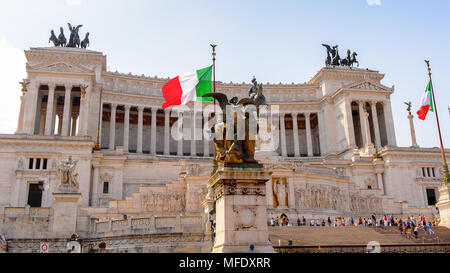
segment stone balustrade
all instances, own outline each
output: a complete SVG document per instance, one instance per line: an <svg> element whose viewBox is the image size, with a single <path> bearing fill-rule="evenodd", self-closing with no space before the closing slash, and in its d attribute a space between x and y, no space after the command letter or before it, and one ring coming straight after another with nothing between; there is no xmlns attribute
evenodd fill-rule
<svg viewBox="0 0 450 273"><path fill-rule="evenodd" d="M177 215L175 216L153 216L146 218L129 218L125 220L112 220L94 223L94 233L97 235L101 235L122 234L122 235L139 233L138 234L168 233L191 232L202 232L204 228L202 216L183 216Z"/></svg>

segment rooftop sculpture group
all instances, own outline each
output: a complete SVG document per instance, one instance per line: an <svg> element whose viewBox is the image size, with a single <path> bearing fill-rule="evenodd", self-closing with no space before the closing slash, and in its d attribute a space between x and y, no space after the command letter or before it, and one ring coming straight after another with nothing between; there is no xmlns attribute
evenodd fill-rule
<svg viewBox="0 0 450 273"><path fill-rule="evenodd" d="M326 47L327 51L327 57L325 61L326 66L332 65L333 66L344 66L353 67L353 66L356 62L359 68L359 63L356 58L357 54L356 52L351 53L351 52L348 48L347 52L346 57L342 59L340 57L338 51L338 45L332 46L326 44L322 44L322 46Z"/></svg>
<svg viewBox="0 0 450 273"><path fill-rule="evenodd" d="M72 47L87 48L89 45L89 32L87 32L84 39L80 41L79 30L83 25L73 26L69 23L68 24L70 34L68 43L67 40L64 34L64 31L62 27L60 27L60 33L57 38L53 30L51 30L51 35L49 39L49 42L53 42L54 46L57 47Z"/></svg>

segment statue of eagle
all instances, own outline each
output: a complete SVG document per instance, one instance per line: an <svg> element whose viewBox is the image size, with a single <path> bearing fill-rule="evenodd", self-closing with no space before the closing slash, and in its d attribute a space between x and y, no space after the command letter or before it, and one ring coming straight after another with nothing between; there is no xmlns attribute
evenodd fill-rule
<svg viewBox="0 0 450 273"><path fill-rule="evenodd" d="M226 95L222 93L208 93L201 96L204 97L211 97L218 101L219 105L223 112L225 114L227 105L233 105L238 106L236 105L241 105L245 106L249 104L255 104L255 103L252 99L248 98L244 98L238 101L238 97L234 97L229 100L231 101L228 101L228 99Z"/></svg>

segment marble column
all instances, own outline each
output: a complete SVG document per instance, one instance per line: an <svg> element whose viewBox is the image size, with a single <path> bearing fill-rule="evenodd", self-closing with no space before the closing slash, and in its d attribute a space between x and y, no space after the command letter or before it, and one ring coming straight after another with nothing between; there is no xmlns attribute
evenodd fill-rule
<svg viewBox="0 0 450 273"><path fill-rule="evenodd" d="M299 144L298 124L298 120L297 119L298 113L294 112L293 114L292 112L293 131L294 143L294 153L295 157L300 157Z"/></svg>
<svg viewBox="0 0 450 273"><path fill-rule="evenodd" d="M69 133L70 123L71 115L70 110L71 112L71 102L72 104L71 95L71 91L72 87L70 86L65 86L65 95L63 115L63 119L61 135L63 136L67 136Z"/></svg>
<svg viewBox="0 0 450 273"><path fill-rule="evenodd" d="M40 88L40 84L33 82L31 82L28 87L28 91L24 94L25 98L26 106L24 110L24 116L23 133L26 134L33 135L35 127L36 113L38 101L38 96Z"/></svg>
<svg viewBox="0 0 450 273"><path fill-rule="evenodd" d="M362 137L363 147L367 146L368 142L367 144L366 128L366 125L364 115L365 112L363 106L364 102L362 101L358 101L359 112L360 122L360 129Z"/></svg>
<svg viewBox="0 0 450 273"><path fill-rule="evenodd" d="M46 113L43 111L41 111L40 117L39 121L40 119L39 130L39 135L44 135L45 127L46 117Z"/></svg>
<svg viewBox="0 0 450 273"><path fill-rule="evenodd" d="M364 121L364 125L365 133L364 131L365 139L365 146L369 146L373 145L371 140L370 127L368 117L369 117L369 113L366 111L364 111L363 114Z"/></svg>
<svg viewBox="0 0 450 273"><path fill-rule="evenodd" d="M196 138L195 134L196 122L196 116L195 111L192 111L192 113L190 113L191 119L191 126L190 124L191 132L191 140L190 155L192 156L196 156Z"/></svg>
<svg viewBox="0 0 450 273"><path fill-rule="evenodd" d="M41 116L42 108L42 104L43 94L42 96L40 89L37 97L35 119L34 127L34 132L32 132L36 135L38 135L40 130L41 120L42 114Z"/></svg>
<svg viewBox="0 0 450 273"><path fill-rule="evenodd" d="M63 122L63 118L61 114L58 114L58 132L57 134L61 136L62 134Z"/></svg>
<svg viewBox="0 0 450 273"><path fill-rule="evenodd" d="M110 150L114 150L115 148L115 136L116 118L116 112L117 104L111 104L111 115L110 120L109 139L109 148Z"/></svg>
<svg viewBox="0 0 450 273"><path fill-rule="evenodd" d="M76 125L78 118L78 114L74 113L72 113L72 119L71 132L71 136L76 136L76 130L77 126Z"/></svg>
<svg viewBox="0 0 450 273"><path fill-rule="evenodd" d="M49 134L53 135L55 134L56 121L56 120L57 114L59 120L61 117L61 122L58 124L61 125L62 125L62 117L59 115L57 113L57 103L59 99L60 96L56 94L55 93L55 97L53 105L53 111L52 120L51 133ZM58 126L58 128L56 128L58 130L57 133L60 134L61 129L59 128L61 126Z"/></svg>
<svg viewBox="0 0 450 273"><path fill-rule="evenodd" d="M285 113L280 113L280 129L281 147L281 155L285 157L287 156L286 140L285 119Z"/></svg>
<svg viewBox="0 0 450 273"><path fill-rule="evenodd" d="M54 130L53 125L54 125L53 118L53 114L56 109L54 108L55 92L55 85L49 85L49 89L47 103L46 115L45 130L45 135L52 135Z"/></svg>
<svg viewBox="0 0 450 273"><path fill-rule="evenodd" d="M151 154L156 154L156 119L157 111L158 109L153 107L152 109L151 107L152 112L151 121L151 146L150 148Z"/></svg>
<svg viewBox="0 0 450 273"><path fill-rule="evenodd" d="M24 110L24 94L22 94L22 96L20 98L21 103L20 104L20 108L18 122L17 129L15 133L16 134L22 134L23 130L23 126Z"/></svg>
<svg viewBox="0 0 450 273"><path fill-rule="evenodd" d="M70 127L71 131L70 129L70 135L72 136L76 136L77 134L76 127L77 129L77 124L78 114L76 114L72 113L72 125Z"/></svg>
<svg viewBox="0 0 450 273"><path fill-rule="evenodd" d="M170 123L170 110L166 109L164 111L165 116L164 123L164 155L169 155L170 153Z"/></svg>
<svg viewBox="0 0 450 273"><path fill-rule="evenodd" d="M352 108L352 102L350 99L346 98L345 100L346 106L345 104L346 112L347 133L348 141L348 147L349 149L353 149L357 147L356 144L355 139L355 135L353 123Z"/></svg>
<svg viewBox="0 0 450 273"><path fill-rule="evenodd" d="M179 156L183 156L183 125L182 127L183 121L183 113L182 111L178 111L177 113L178 121L177 126L178 124L177 132L178 136L177 147L177 155Z"/></svg>
<svg viewBox="0 0 450 273"><path fill-rule="evenodd" d="M209 155L209 139L208 141L202 133L203 141L203 155L204 157L208 157ZM210 115L208 114L206 115L204 115L204 127L207 128L208 126L208 120ZM202 131L203 133L203 129L202 127Z"/></svg>
<svg viewBox="0 0 450 273"><path fill-rule="evenodd" d="M305 113L305 121L306 131L307 149L307 153L308 157L313 157L312 135L311 132L310 113Z"/></svg>
<svg viewBox="0 0 450 273"><path fill-rule="evenodd" d="M391 108L391 104L389 99L388 99L384 101L383 102L383 107L385 120L386 130L387 130L388 142L389 145L396 146L395 129L394 131L393 118Z"/></svg>
<svg viewBox="0 0 450 273"><path fill-rule="evenodd" d="M412 147L419 147L417 143L416 138L415 130L413 120L413 116L410 111L408 117L409 120L410 126L411 139L412 143Z"/></svg>
<svg viewBox="0 0 450 273"><path fill-rule="evenodd" d="M125 105L124 108L125 108L124 123L124 127L123 146L123 150L124 152L128 152L129 150L129 121L130 111L131 105Z"/></svg>
<svg viewBox="0 0 450 273"><path fill-rule="evenodd" d="M99 194L100 196L99 189L100 185L99 184L99 166L95 164L93 164L93 187L92 202L92 206L99 206Z"/></svg>
<svg viewBox="0 0 450 273"><path fill-rule="evenodd" d="M142 106L138 106L138 120L137 139L137 148L136 152L138 153L142 153L143 151L142 147L143 139L143 115L144 107Z"/></svg>
<svg viewBox="0 0 450 273"><path fill-rule="evenodd" d="M78 120L79 118L77 133L77 135L82 136L86 135L85 130L86 126L87 128L86 115L87 117L86 108L86 98L87 94L82 94L80 98L79 115Z"/></svg>
<svg viewBox="0 0 450 273"><path fill-rule="evenodd" d="M376 101L372 101L370 102L371 108L371 112L373 123L375 135L375 142L377 146L378 149L381 149L381 139L379 125L377 112L376 107Z"/></svg>
<svg viewBox="0 0 450 273"><path fill-rule="evenodd" d="M101 119L98 122L99 130L98 134L99 138L99 146L101 150L102 144L102 132L103 112L104 103L102 102L101 106L100 107L100 113L101 113L99 118ZM78 126L79 125L81 124L81 119L79 118Z"/></svg>

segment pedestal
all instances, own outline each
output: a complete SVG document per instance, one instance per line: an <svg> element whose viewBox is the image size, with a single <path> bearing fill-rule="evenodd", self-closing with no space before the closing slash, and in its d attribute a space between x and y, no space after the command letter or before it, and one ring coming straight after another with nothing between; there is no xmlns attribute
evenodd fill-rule
<svg viewBox="0 0 450 273"><path fill-rule="evenodd" d="M436 205L436 206L439 210L440 220L439 226L446 226L444 227L450 228L450 187L448 183L439 188L439 194L440 192L439 201Z"/></svg>
<svg viewBox="0 0 450 273"><path fill-rule="evenodd" d="M81 199L81 193L77 192L54 192L53 195L55 202L53 206L53 220L52 229L54 234L61 236L66 236L70 237L72 234L76 233L76 227L78 211L78 205Z"/></svg>
<svg viewBox="0 0 450 273"><path fill-rule="evenodd" d="M254 167L246 167L244 163L242 167L226 167L220 166L218 170L209 180L209 187L214 188L214 195L216 215L216 231L215 242L212 253L248 253L251 244L255 247L253 252L260 253L273 253L274 251L272 246L268 239L267 216L267 210L265 192L265 182L271 178L271 172L264 171L261 165L257 165Z"/></svg>

